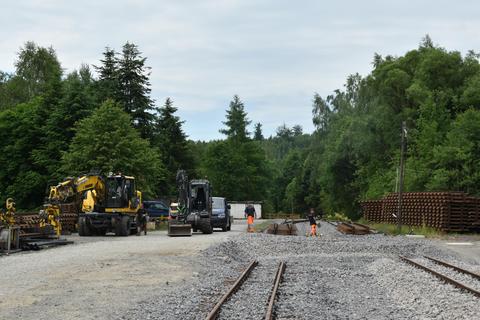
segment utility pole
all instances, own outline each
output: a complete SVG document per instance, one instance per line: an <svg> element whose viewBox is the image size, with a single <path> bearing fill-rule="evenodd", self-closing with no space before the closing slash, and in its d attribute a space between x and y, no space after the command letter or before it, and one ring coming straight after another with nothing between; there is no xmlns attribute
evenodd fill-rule
<svg viewBox="0 0 480 320"><path fill-rule="evenodd" d="M402 220L402 204L403 200L402 198L403 194L404 176L405 157L407 140L407 133L406 122L404 121L402 122L401 143L400 163L399 172L398 197L398 208L397 212L398 234L401 230Z"/></svg>

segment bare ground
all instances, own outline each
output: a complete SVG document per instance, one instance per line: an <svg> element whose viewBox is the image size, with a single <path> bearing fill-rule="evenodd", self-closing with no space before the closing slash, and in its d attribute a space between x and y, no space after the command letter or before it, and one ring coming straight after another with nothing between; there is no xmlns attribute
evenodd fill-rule
<svg viewBox="0 0 480 320"><path fill-rule="evenodd" d="M191 237L181 237L171 238L166 235L166 231L151 232L147 236L119 238L111 236L82 238L75 235L66 237L75 241L75 244L36 252L29 252L0 257L0 268L2 272L2 279L0 287L0 319L101 319L114 312L120 314L123 309L128 309L138 301L148 299L152 290L181 281L186 281L195 275L196 267L192 260L197 253L215 243L221 242L235 233L244 232L245 226L238 222L231 232L215 232L211 235L195 234Z"/></svg>

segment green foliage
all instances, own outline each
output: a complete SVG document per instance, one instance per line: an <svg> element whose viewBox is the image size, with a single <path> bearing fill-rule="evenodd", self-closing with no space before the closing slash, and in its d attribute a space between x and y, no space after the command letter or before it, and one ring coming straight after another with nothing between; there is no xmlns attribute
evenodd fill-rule
<svg viewBox="0 0 480 320"><path fill-rule="evenodd" d="M214 142L209 145L204 156L203 167L203 171L214 186L215 194L220 195L232 200L265 200L267 196L267 191L269 184L270 172L270 168L265 156L264 150L260 147L256 141L252 141L248 137L247 127L250 122L247 118L247 114L244 110L244 105L237 96L234 96L226 115L227 120L223 123L228 127L220 131L227 136L227 140Z"/></svg>
<svg viewBox="0 0 480 320"><path fill-rule="evenodd" d="M99 75L99 79L97 85L97 93L99 97L100 101L104 101L108 99L115 99L117 96L117 92L119 87L118 78L118 63L115 56L116 54L114 50L108 47L106 47L103 53L104 58L100 60L101 64L100 66L93 66Z"/></svg>
<svg viewBox="0 0 480 320"><path fill-rule="evenodd" d="M153 196L156 192L156 187L160 181L165 181L165 170L161 162L158 151L151 147L148 141L141 138L138 132L130 125L131 121L129 115L122 111L121 107L109 99L89 116L79 121L76 127L76 132L68 151L63 154L62 161L62 172L70 174L76 174L89 171L93 168L100 169L103 173L115 172L136 176L140 190L145 192L147 196Z"/></svg>
<svg viewBox="0 0 480 320"><path fill-rule="evenodd" d="M262 200L266 199L269 180L269 168L263 151L256 142L252 141L239 142L234 140L227 140L214 142L209 146L205 155L205 162L204 166L206 175L213 185L215 194L226 197L231 200L243 201L248 200Z"/></svg>
<svg viewBox="0 0 480 320"><path fill-rule="evenodd" d="M127 42L122 48L120 56L112 49L108 47L105 50L103 59L100 66L94 66L99 74L98 91L98 96L101 102L107 99L112 99L119 103L123 108L131 117L133 126L140 131L142 138L147 138L151 139L153 134L152 127L154 119L153 111L154 101L149 97L151 92L149 79L150 73L150 68L145 65L146 58L142 56L137 45Z"/></svg>
<svg viewBox="0 0 480 320"><path fill-rule="evenodd" d="M149 97L151 92L149 79L150 72L150 68L145 66L146 58L141 56L141 53L136 45L128 42L122 47L122 56L117 58L118 70L117 78L119 87L117 92L116 101L122 105L127 113L131 115L134 126L139 130L143 138L147 138L151 137L151 123L154 116L150 113L153 109L153 105L154 101Z"/></svg>
<svg viewBox="0 0 480 320"><path fill-rule="evenodd" d="M434 46L430 38L426 37L417 50L413 50L398 58L374 56L374 68L370 74L363 78L357 75L348 78L344 90L336 90L334 94L324 99L315 94L313 106L313 119L317 129L314 146L311 151L317 163L305 162L304 169L312 167L317 177L315 189L308 189L316 195L317 205L331 212L343 212L352 218L359 217L358 199L377 198L395 190L400 146L400 124L405 119L409 129L405 181L405 191L463 190L475 194L480 193L478 169L478 111L480 101L477 94L479 83L479 69L478 56L471 52L464 58L456 51L448 52L444 49ZM311 200L311 195L305 198Z"/></svg>
<svg viewBox="0 0 480 320"><path fill-rule="evenodd" d="M37 116L42 103L41 99L37 98L27 103L18 105L14 108L0 112L0 149L0 198L3 202L7 197L14 197L20 209L33 208L39 205L43 199L46 181L46 177L40 173L40 169L33 159L33 153L40 142L41 132L38 125L39 120Z"/></svg>
<svg viewBox="0 0 480 320"><path fill-rule="evenodd" d="M439 237L442 233L434 228L423 226L419 227L415 226L411 227L410 226L402 225L400 231L397 225L393 224L377 223L371 223L367 221L362 218L357 222L363 224L364 224L369 226L378 232L388 235L406 235L410 234L415 235L422 235L428 238L434 238Z"/></svg>
<svg viewBox="0 0 480 320"><path fill-rule="evenodd" d="M228 127L219 131L227 136L227 138L236 140L240 142L244 142L248 139L249 133L247 130L247 126L252 122L248 120L246 112L244 110L244 104L236 94L230 104L228 111L227 109L226 121L222 123Z"/></svg>
<svg viewBox="0 0 480 320"><path fill-rule="evenodd" d="M18 59L15 64L16 69L15 76L19 78L23 88L25 100L23 102L31 99L47 91L52 84L59 80L59 79L62 74L62 70L53 48L46 48L38 47L34 42L27 42L24 47L20 49Z"/></svg>
<svg viewBox="0 0 480 320"><path fill-rule="evenodd" d="M358 200L381 197L395 190L400 149L400 129L402 121L406 121L408 128L405 182L405 191L461 190L480 196L480 70L479 55L472 51L465 55L439 47L426 35L418 48L398 57L374 55L372 72L364 76L353 74L346 79L344 87L323 98L315 93L312 102L312 119L316 129L313 134L304 134L301 126L280 125L274 137L264 139L261 123L255 124L253 140L248 132L250 123L243 102L235 95L228 108L222 131L226 136L225 140L208 142L188 141L171 100L167 99L163 107L154 110L154 102L150 97L149 69L137 46L128 42L124 45L120 54L107 47L98 68L99 80L93 78L87 65L65 76L53 49L40 47L28 41L20 51L12 74L0 71L0 199L12 195L22 209L40 206L46 185L66 176L97 167L106 171L119 171L137 176L141 188L150 196L167 196L175 193L174 178L178 168L186 169L192 177L207 175L213 184L215 193L236 200L261 200L273 211L302 213L310 207L355 218L360 215Z"/></svg>
<svg viewBox="0 0 480 320"><path fill-rule="evenodd" d="M173 106L173 101L169 98L167 98L163 107L157 109L159 114L154 127L155 131L152 144L160 149L162 161L166 167L168 174L167 183L160 186L160 193L166 195L176 195L176 174L179 169L186 170L191 177L195 174L195 165L192 150L189 146L182 128L183 123L176 114L177 108Z"/></svg>
<svg viewBox="0 0 480 320"><path fill-rule="evenodd" d="M264 140L264 138L262 130L262 125L261 123L257 123L255 124L254 133L254 138L252 138L256 141L260 141Z"/></svg>
<svg viewBox="0 0 480 320"><path fill-rule="evenodd" d="M453 123L451 129L447 134L445 143L437 145L433 151L433 162L435 169L433 172L433 177L428 183L429 189L444 190L462 190L473 194L480 195L480 189L479 185L480 179L480 110L470 109L457 116Z"/></svg>

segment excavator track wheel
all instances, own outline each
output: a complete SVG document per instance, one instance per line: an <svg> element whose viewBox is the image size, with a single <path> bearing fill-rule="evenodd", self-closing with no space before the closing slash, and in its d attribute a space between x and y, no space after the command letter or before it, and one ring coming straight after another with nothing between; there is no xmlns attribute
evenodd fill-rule
<svg viewBox="0 0 480 320"><path fill-rule="evenodd" d="M129 216L125 215L119 218L115 227L115 235L118 236L128 236L130 232L131 223L130 218Z"/></svg>
<svg viewBox="0 0 480 320"><path fill-rule="evenodd" d="M79 217L78 226L78 227L79 236L90 236L92 235L91 230L86 217Z"/></svg>
<svg viewBox="0 0 480 320"><path fill-rule="evenodd" d="M199 224L199 229L203 232L201 233L208 234L212 234L213 232L213 228L211 224L211 222L209 218L201 218Z"/></svg>

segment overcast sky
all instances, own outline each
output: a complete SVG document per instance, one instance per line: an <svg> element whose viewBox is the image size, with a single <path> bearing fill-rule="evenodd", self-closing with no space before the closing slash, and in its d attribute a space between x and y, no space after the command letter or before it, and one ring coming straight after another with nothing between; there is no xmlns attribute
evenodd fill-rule
<svg viewBox="0 0 480 320"><path fill-rule="evenodd" d="M223 137L218 131L222 126L226 109L233 95L238 94L244 103L250 119L263 124L265 136L273 134L278 126L285 123L289 126L301 124L307 133L313 130L311 119L311 103L314 92L324 96L343 86L347 75L357 72L363 75L370 73L373 53L400 55L416 47L427 32L435 42L449 50L458 50L464 53L471 49L480 52L480 4L476 1L416 0L407 5L407 1L340 1L226 0L220 1L200 0L150 1L99 1L7 0L0 3L0 70L12 71L16 53L25 42L31 40L42 46L53 46L64 68L69 72L79 67L81 63L97 64L106 45L118 50L127 41L137 44L151 67L152 97L161 105L167 96L172 98L179 109L179 116L186 121L185 130L191 139L209 140Z"/></svg>

